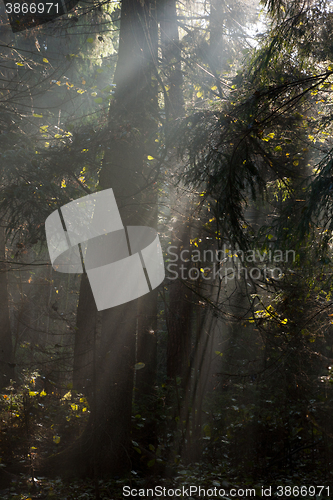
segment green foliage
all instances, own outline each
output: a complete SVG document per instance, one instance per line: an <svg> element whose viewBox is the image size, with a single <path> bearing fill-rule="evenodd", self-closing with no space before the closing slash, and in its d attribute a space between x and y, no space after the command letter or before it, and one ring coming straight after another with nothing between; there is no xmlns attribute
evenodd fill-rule
<svg viewBox="0 0 333 500"><path fill-rule="evenodd" d="M67 132L51 141L48 136L48 147L40 147L19 134L8 134L5 138L6 149L2 156L2 167L3 183L0 193L0 211L8 222L7 229L7 234L17 234L23 242L34 242L45 239L44 222L48 215L64 204L96 189L98 173L103 155L101 143L101 131L88 125L85 129L81 127L80 131L72 129L72 132ZM13 149L9 149L10 140L14 142ZM51 133L49 128L47 134Z"/></svg>
<svg viewBox="0 0 333 500"><path fill-rule="evenodd" d="M40 375L37 371L31 372L26 371L24 375L23 383L19 385L14 380L2 393L0 397L1 440L2 466L6 467L11 461L13 456L20 454L22 467L32 466L32 470L36 469L44 456L57 452L65 447L79 435L86 424L90 412L88 403L85 397L63 387L59 388L56 384Z"/></svg>

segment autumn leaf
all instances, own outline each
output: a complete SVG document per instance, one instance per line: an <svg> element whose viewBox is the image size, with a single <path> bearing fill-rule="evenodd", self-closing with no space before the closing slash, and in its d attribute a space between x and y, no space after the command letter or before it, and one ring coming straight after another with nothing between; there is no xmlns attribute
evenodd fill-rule
<svg viewBox="0 0 333 500"><path fill-rule="evenodd" d="M136 363L134 367L136 369L134 370L139 370L145 367L145 363L141 362L137 362L139 363Z"/></svg>

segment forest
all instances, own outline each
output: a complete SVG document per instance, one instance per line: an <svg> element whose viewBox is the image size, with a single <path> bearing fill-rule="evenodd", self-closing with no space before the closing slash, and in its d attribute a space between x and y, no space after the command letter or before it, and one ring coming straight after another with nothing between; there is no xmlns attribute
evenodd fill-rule
<svg viewBox="0 0 333 500"><path fill-rule="evenodd" d="M179 498L199 499L288 498L320 499L333 497L333 194L333 3L329 0L59 0L4 0L0 7L0 500L97 500Z"/></svg>

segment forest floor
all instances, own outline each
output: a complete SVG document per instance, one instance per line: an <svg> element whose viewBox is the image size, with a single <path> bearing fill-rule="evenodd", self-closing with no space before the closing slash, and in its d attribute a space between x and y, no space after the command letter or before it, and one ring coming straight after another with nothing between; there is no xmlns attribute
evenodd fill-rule
<svg viewBox="0 0 333 500"><path fill-rule="evenodd" d="M142 477L134 471L126 478L115 478L108 480L99 480L95 482L89 479L66 482L60 478L54 479L49 479L45 477L33 477L23 474L17 475L9 474L10 483L6 489L0 490L0 500L29 500L46 499L69 500L114 500L130 498L145 498L153 500L160 498L175 498L179 497L191 499L212 498L228 500L250 498L280 498L284 500L288 498L317 499L332 498L333 494L333 472L321 475L317 470L306 474L295 472L289 474L287 470L279 473L275 472L264 478L253 479L244 475L236 475L236 470L230 470L227 476L225 469L225 464L212 464L197 463L185 466L180 464L173 469L171 478L154 475Z"/></svg>
<svg viewBox="0 0 333 500"><path fill-rule="evenodd" d="M319 446L303 449L303 454L284 455L269 466L267 458L257 456L257 466L247 460L245 450L240 451L231 459L228 455L215 454L206 437L201 461L189 463L175 462L181 457L168 458L144 461L144 455L138 454L137 445L133 447L132 469L127 476L93 480L88 478L66 481L61 478L41 477L39 471L46 458L65 449L79 436L87 422L89 411L86 399L81 395L73 395L70 390L60 396L24 389L25 392L17 392L3 395L0 416L0 500L38 500L46 499L67 500L110 500L144 498L151 500L170 498L241 500L245 498L273 498L280 499L301 498L307 500L333 498L333 469L330 465L330 460Z"/></svg>

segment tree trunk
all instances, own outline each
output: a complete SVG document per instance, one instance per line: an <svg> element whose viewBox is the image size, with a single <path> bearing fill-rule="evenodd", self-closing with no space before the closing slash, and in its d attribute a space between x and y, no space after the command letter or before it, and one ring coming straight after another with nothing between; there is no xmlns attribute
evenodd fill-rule
<svg viewBox="0 0 333 500"><path fill-rule="evenodd" d="M157 54L157 27L155 0L122 0L118 61L115 74L115 99L111 103L109 117L109 136L100 177L100 189L112 188L118 205L123 225L156 225L157 175L148 156L154 156L156 132L159 118L158 111L156 70ZM45 466L65 475L69 473L83 476L89 474L98 477L104 474L121 474L131 469L131 417L136 348L136 337L141 331L152 346L148 349L150 357L154 357L155 341L153 334L156 320L156 296L153 292L137 300L103 311L100 340L96 347L96 328L93 367L93 393L91 399L91 412L87 427L79 441L63 454L48 460ZM89 323L92 327L95 321L89 317ZM143 341L141 347L143 357ZM151 365L150 359L146 364Z"/></svg>
<svg viewBox="0 0 333 500"><path fill-rule="evenodd" d="M10 379L14 377L14 366L12 362L12 341L10 320L9 311L8 290L7 267L5 260L5 231L4 227L0 227L0 254L3 262L0 262L0 342L0 388L5 387L8 383Z"/></svg>
<svg viewBox="0 0 333 500"><path fill-rule="evenodd" d="M154 225L156 217L156 192L154 182L155 173L147 156L152 154L152 144L154 144L157 117L157 81L152 78L155 73L155 64L157 60L157 25L154 1L122 0L119 52L115 78L116 87L115 98L110 107L109 124L109 141L107 145L100 178L100 187L105 190L112 187L124 226L131 225ZM101 338L95 357L93 376L94 391L92 395L91 413L87 427L80 440L67 455L75 458L73 472L80 475L91 474L120 474L131 469L130 453L132 400L135 362L135 340L138 329L139 317L139 303L147 304L144 297L102 312ZM70 460L62 460L61 464L59 459L48 460L49 465L64 469ZM92 328L95 322L93 318L87 318ZM151 319L153 311L144 311ZM148 293L147 302L152 301L152 296Z"/></svg>
<svg viewBox="0 0 333 500"><path fill-rule="evenodd" d="M176 5L175 0L166 0L160 8L159 12L161 32L162 68L166 84L169 89L165 100L167 140L171 155L175 156L171 150L172 146L168 139L169 129L175 126L175 121L184 114L184 101L182 91L181 55L177 19ZM190 324L191 308L189 299L190 291L177 279L169 285L169 310L167 319L168 331L167 358L167 375L169 379L175 380L177 376L184 377L189 358L191 329ZM176 272L181 273L179 268L182 264L180 257L181 250L189 246L189 237L188 230L184 228L186 221L182 218L176 222L172 235L176 241L178 259Z"/></svg>
<svg viewBox="0 0 333 500"><path fill-rule="evenodd" d="M189 234L188 227L183 228L187 221L181 220L177 222L177 227L173 234L176 239L178 261L175 262L173 270L177 271L179 278L172 281L169 286L169 306L167 322L168 333L167 354L167 375L169 379L175 381L177 377L183 378L182 386L184 386L189 365L191 342L191 313L192 309L191 300L191 290L184 285L181 280L182 275L186 278L188 274L188 270L190 262L186 263L181 259L181 252L184 250L190 250L189 241ZM186 252L187 257L190 252Z"/></svg>
<svg viewBox="0 0 333 500"><path fill-rule="evenodd" d="M152 153L151 148L155 138L157 111L157 82L152 80L157 58L157 28L155 4L149 1L143 2L128 0L122 2L120 41L118 61L115 76L116 88L115 101L110 109L110 148L106 154L99 185L104 189L112 187L116 198L124 225L155 225L156 210L155 206L156 192L152 183L152 173L147 156ZM96 412L97 422L103 422L104 429L99 426L96 430L102 438L102 443L106 454L101 455L100 465L104 464L105 456L109 456L112 461L111 469L126 470L132 466L129 459L130 447L131 418L135 357L135 338L140 323L140 330L145 330L145 321L142 315L138 317L141 302L143 314L156 315L156 301L150 295L115 308L104 311L102 321L102 332L101 355L105 358L105 352L110 352L110 359L98 360L103 365L104 373L97 378L99 391L105 385L105 396L99 397ZM153 302L152 312L144 311L146 303Z"/></svg>
<svg viewBox="0 0 333 500"><path fill-rule="evenodd" d="M167 136L169 131L169 125L174 126L173 121L184 115L184 101L182 89L183 81L181 66L181 56L180 43L178 29L176 4L175 0L165 0L159 8L159 13L161 38L162 63L161 68L165 78L166 83L169 89L167 93L167 97L165 103L167 126Z"/></svg>
<svg viewBox="0 0 333 500"><path fill-rule="evenodd" d="M89 401L91 401L93 380L93 364L94 334L97 322L97 313L98 313L90 285L86 274L83 274L81 278L78 309L77 314L75 338L74 353L73 378L73 389L83 393L87 396Z"/></svg>

